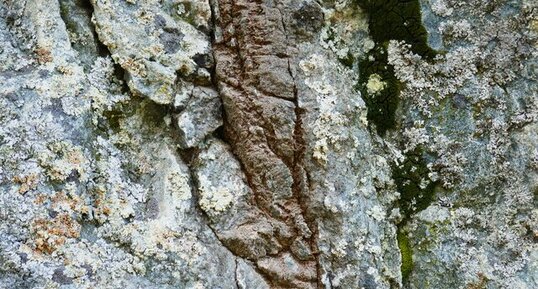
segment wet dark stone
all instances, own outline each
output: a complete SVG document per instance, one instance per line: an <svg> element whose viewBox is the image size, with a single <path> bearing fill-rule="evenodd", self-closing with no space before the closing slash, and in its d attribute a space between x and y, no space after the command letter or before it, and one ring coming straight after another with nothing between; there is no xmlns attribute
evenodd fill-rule
<svg viewBox="0 0 538 289"><path fill-rule="evenodd" d="M166 25L166 19L162 16L157 14L156 16L155 14L154 21L155 25L159 28L164 28Z"/></svg>
<svg viewBox="0 0 538 289"><path fill-rule="evenodd" d="M462 109L469 107L466 97L460 94L456 94L453 98L453 105L455 108Z"/></svg>
<svg viewBox="0 0 538 289"><path fill-rule="evenodd" d="M21 261L21 263L26 263L28 260L28 255L25 253L18 253L18 255Z"/></svg>
<svg viewBox="0 0 538 289"><path fill-rule="evenodd" d="M184 37L184 34L180 32L176 29L167 29L167 31L164 31L159 37L160 42L164 45L165 52L171 54L176 52L180 49L181 45L181 42Z"/></svg>
<svg viewBox="0 0 538 289"><path fill-rule="evenodd" d="M38 72L40 77L42 78L46 78L49 74L49 71L47 70L39 70L39 72Z"/></svg>
<svg viewBox="0 0 538 289"><path fill-rule="evenodd" d="M67 177L66 181L71 182L77 182L77 184L80 177L80 173L76 170L72 170L68 177Z"/></svg>
<svg viewBox="0 0 538 289"><path fill-rule="evenodd" d="M84 264L80 266L80 267L85 269L86 271L86 276L90 277L90 278L94 276L94 272L91 266L87 264Z"/></svg>
<svg viewBox="0 0 538 289"><path fill-rule="evenodd" d="M146 217L149 219L154 219L158 217L159 213L159 207L158 200L154 197L152 197L147 201L146 206Z"/></svg>
<svg viewBox="0 0 538 289"><path fill-rule="evenodd" d="M61 267L56 269L55 269L53 274L52 277L52 281L53 281L62 285L66 285L74 283L73 282L73 278L68 277L64 275L64 269L66 268Z"/></svg>
<svg viewBox="0 0 538 289"><path fill-rule="evenodd" d="M365 274L365 278L364 278L361 286L360 287L360 288L369 289L373 289L378 288L377 285L377 283L372 275L368 274Z"/></svg>
<svg viewBox="0 0 538 289"><path fill-rule="evenodd" d="M306 36L318 32L322 28L324 19L323 11L317 2L303 2L298 10L294 12L292 16L294 21L293 26L295 29L297 34Z"/></svg>
<svg viewBox="0 0 538 289"><path fill-rule="evenodd" d="M206 68L210 68L213 65L212 60L209 55L205 54L195 54L193 58L194 62L200 67Z"/></svg>
<svg viewBox="0 0 538 289"><path fill-rule="evenodd" d="M54 210L48 210L48 213L49 217L53 218L57 218L55 217L58 216L58 212L57 212Z"/></svg>

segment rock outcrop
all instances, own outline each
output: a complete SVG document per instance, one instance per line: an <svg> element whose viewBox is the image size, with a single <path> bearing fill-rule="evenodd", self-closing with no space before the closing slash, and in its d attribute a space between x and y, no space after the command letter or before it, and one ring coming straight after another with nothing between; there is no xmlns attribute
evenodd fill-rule
<svg viewBox="0 0 538 289"><path fill-rule="evenodd" d="M532 1L382 0L378 1L250 0L0 0L0 273L0 288L538 288L538 71L538 6Z"/></svg>

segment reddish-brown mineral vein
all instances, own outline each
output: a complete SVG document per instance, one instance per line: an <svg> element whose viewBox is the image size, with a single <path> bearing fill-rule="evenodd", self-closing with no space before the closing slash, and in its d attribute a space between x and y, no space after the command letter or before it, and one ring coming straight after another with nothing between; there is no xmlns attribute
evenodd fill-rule
<svg viewBox="0 0 538 289"><path fill-rule="evenodd" d="M303 213L304 209L301 204L306 192L306 175L301 165L304 148L300 116L301 111L297 103L297 93L290 61L296 50L295 46L287 40L284 16L273 1L221 0L215 3L218 7L218 15L215 19L215 29L219 29L213 45L216 64L216 78L219 92L223 100L226 117L225 128L226 136L243 167L254 195L251 205L264 212L263 216L273 227L272 235L265 239L275 238L278 242L278 253L253 257L259 270L271 283L274 287L301 288L315 288L317 284L316 254L313 229L308 225ZM249 230L257 229L250 226L246 229L236 228L234 236L217 232L218 238L246 238ZM238 256L245 256L240 247L229 248ZM230 243L223 239L223 244Z"/></svg>

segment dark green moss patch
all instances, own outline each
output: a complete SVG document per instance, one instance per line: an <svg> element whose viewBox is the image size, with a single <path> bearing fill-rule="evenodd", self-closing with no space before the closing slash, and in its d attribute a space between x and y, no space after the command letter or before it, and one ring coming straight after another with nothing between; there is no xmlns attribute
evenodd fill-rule
<svg viewBox="0 0 538 289"><path fill-rule="evenodd" d="M415 53L427 58L432 58L436 55L436 51L430 48L427 43L427 32L422 23L421 18L420 5L418 0L356 0L357 4L369 14L369 30L374 42L382 44L391 40L402 40L411 45L411 50Z"/></svg>
<svg viewBox="0 0 538 289"><path fill-rule="evenodd" d="M428 175L428 169L422 155L422 151L418 149L407 154L405 162L399 166L395 165L393 166L392 171L393 177L397 186L398 191L401 195L399 201L399 205L405 220L415 213L425 209L429 206L433 199L437 183L429 180Z"/></svg>
<svg viewBox="0 0 538 289"><path fill-rule="evenodd" d="M125 118L124 113L123 111L119 109L114 109L116 110L111 110L103 112L103 117L107 120L108 124L108 125L112 131L117 132L119 132L120 128L120 124L121 120Z"/></svg>
<svg viewBox="0 0 538 289"><path fill-rule="evenodd" d="M348 53L345 58L339 58L339 61L344 65L349 68L352 68L355 61L355 58L351 52L348 52Z"/></svg>
<svg viewBox="0 0 538 289"><path fill-rule="evenodd" d="M170 108L168 106L159 104L152 101L144 101L141 106L141 111L143 118L144 122L149 124L154 127L160 126L164 123L164 119L166 115L170 112Z"/></svg>
<svg viewBox="0 0 538 289"><path fill-rule="evenodd" d="M118 104L112 109L103 112L103 117L99 125L99 130L106 131L110 129L111 132L118 133L121 129L121 123L135 114L139 114L142 116L143 122L147 124L149 129L163 126L165 116L170 113L170 108L165 105L158 104L150 100L132 96L131 101L126 103Z"/></svg>
<svg viewBox="0 0 538 289"><path fill-rule="evenodd" d="M395 114L398 103L398 98L402 85L394 75L394 70L388 63L387 53L388 41L393 40L399 40L411 45L411 51L427 59L431 59L436 56L436 51L430 48L427 43L427 33L421 22L420 4L418 0L355 0L359 7L367 13L369 18L368 22L370 35L376 45L359 63L360 78L358 87L368 108L368 119L376 125L377 131L382 137L390 129L396 127ZM374 95L369 94L366 88L369 77L374 73L379 75L386 84L386 88Z"/></svg>
<svg viewBox="0 0 538 289"><path fill-rule="evenodd" d="M398 225L397 239L402 258L401 271L402 277L405 282L413 269L412 250L408 237L402 229L413 214L425 209L430 205L434 198L437 182L432 182L428 177L428 169L424 158L422 149L418 148L412 152L407 153L405 162L400 165L393 165L392 170L392 174L396 184L398 192L400 193L399 205L403 218Z"/></svg>
<svg viewBox="0 0 538 289"><path fill-rule="evenodd" d="M401 89L401 84L395 76L392 66L388 66L386 47L379 47L377 46L370 52L368 57L359 62L359 89L368 109L367 116L369 121L376 125L377 133L383 137L387 130L395 128L395 113L399 103L399 96ZM370 95L366 87L371 74L378 74L386 85L384 89L376 94ZM373 60L368 59L372 56Z"/></svg>

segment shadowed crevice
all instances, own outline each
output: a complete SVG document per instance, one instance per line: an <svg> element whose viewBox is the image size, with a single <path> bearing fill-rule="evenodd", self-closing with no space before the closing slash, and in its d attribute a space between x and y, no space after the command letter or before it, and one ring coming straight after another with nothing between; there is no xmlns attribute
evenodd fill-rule
<svg viewBox="0 0 538 289"><path fill-rule="evenodd" d="M105 45L100 42L91 19L93 12L93 7L89 0L60 0L60 14L62 19L65 24L71 44L72 48L80 54L78 58L83 66L85 71L89 71L89 70L96 59L100 56L102 57L110 54Z"/></svg>

